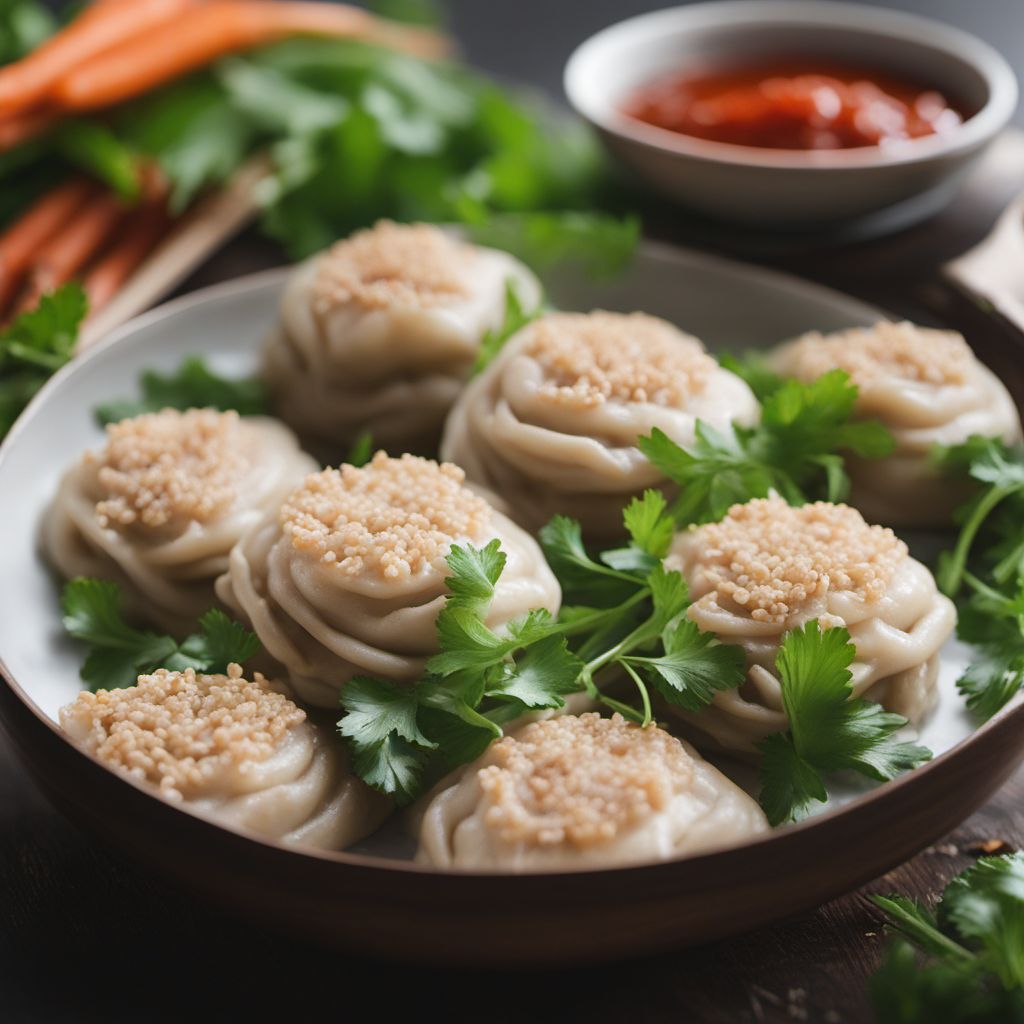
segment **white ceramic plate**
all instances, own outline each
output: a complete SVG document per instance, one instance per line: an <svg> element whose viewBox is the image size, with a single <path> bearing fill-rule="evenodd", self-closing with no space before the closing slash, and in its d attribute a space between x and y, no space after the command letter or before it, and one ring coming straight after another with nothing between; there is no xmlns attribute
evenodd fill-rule
<svg viewBox="0 0 1024 1024"><path fill-rule="evenodd" d="M58 709L78 693L81 648L63 635L58 606L59 587L37 554L36 537L40 516L54 492L60 473L86 448L101 443L102 433L91 413L98 403L137 393L139 372L147 369L174 370L187 355L201 353L217 371L235 375L254 373L263 337L273 320L285 272L272 270L184 297L136 320L57 375L37 397L0 449L0 575L0 663L16 697L55 733ZM781 275L699 254L645 244L628 272L612 281L596 281L565 271L546 281L551 302L564 309L606 308L627 311L639 309L665 317L705 340L712 350L770 345L808 329L830 330L876 322L885 313L837 293ZM973 728L953 685L966 660L966 650L952 641L945 652L940 681L940 709L921 731L919 739L939 755L963 743ZM315 858L412 871L412 866L353 854L305 853L288 849L287 863ZM835 805L853 803L825 820L848 815L857 805L881 800L882 792L865 796L856 783L836 794ZM937 833L921 832L922 846L950 826L936 821ZM846 873L832 887L850 885L857 876ZM103 817L101 808L80 808L87 817ZM62 790L61 779L49 778L48 788ZM373 841L359 847L363 853L374 853ZM795 829L805 831L819 826L814 820ZM250 837L245 842L274 847ZM182 822L180 809L174 808L175 821ZM81 761L85 756L76 751L68 755ZM118 778L120 788L135 785ZM696 858L693 870L708 858Z"/></svg>

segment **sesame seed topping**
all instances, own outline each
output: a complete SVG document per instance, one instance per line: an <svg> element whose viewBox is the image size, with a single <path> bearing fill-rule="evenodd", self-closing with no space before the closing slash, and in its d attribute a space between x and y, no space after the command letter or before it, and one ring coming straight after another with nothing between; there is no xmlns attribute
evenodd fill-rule
<svg viewBox="0 0 1024 1024"><path fill-rule="evenodd" d="M258 672L251 681L244 679L240 665L231 664L226 675L199 675L191 668L179 673L162 669L140 677L135 687L82 693L60 712L61 725L79 739L83 747L105 764L135 779L157 785L164 796L176 799L199 797L226 769L264 762L278 750L288 731L305 720L306 714L282 694L275 692Z"/></svg>
<svg viewBox="0 0 1024 1024"><path fill-rule="evenodd" d="M677 739L655 726L643 728L626 722L618 713L608 720L593 712L578 716L564 716L531 724L515 736L502 738L489 749L493 763L479 771L478 778L486 803L484 822L503 843L547 847L565 844L582 849L609 842L649 816L665 809L673 795L692 779L693 762Z"/></svg>
<svg viewBox="0 0 1024 1024"><path fill-rule="evenodd" d="M138 524L155 529L174 521L210 522L236 501L236 486L249 465L240 445L241 422L237 413L198 408L183 412L168 409L107 426L107 444L101 451L86 453L85 462L96 467L96 481L107 496L96 503L96 516L101 526L122 529Z"/></svg>
<svg viewBox="0 0 1024 1024"><path fill-rule="evenodd" d="M347 465L310 475L282 506L280 523L297 551L309 553L351 577L374 573L387 580L414 576L446 555L453 540L481 538L490 520L492 508L464 485L465 473L456 466L406 454L394 459L381 450L363 469Z"/></svg>
<svg viewBox="0 0 1024 1024"><path fill-rule="evenodd" d="M470 295L469 275L478 259L478 252L470 245L460 241L433 225L421 224L399 224L382 220L372 228L357 233L335 245L321 257L313 286L313 309L322 317L341 304L354 303L369 309L384 308L395 304L420 308L433 308L464 300Z"/></svg>
<svg viewBox="0 0 1024 1024"><path fill-rule="evenodd" d="M804 335L789 346L783 357L801 379L812 380L835 368L845 370L856 384L864 386L887 376L934 385L961 385L968 379L975 358L963 336L956 332L923 328L907 322L897 323L881 322L870 328L857 328L826 335L816 332Z"/></svg>
<svg viewBox="0 0 1024 1024"><path fill-rule="evenodd" d="M829 590L848 592L870 603L883 597L895 569L909 556L907 546L888 528L867 524L858 511L846 505L820 502L793 508L778 496L734 505L721 522L700 526L691 535L698 561L687 569L691 578L699 571L711 585L719 601L728 600L748 610L753 620L780 623Z"/></svg>
<svg viewBox="0 0 1024 1024"><path fill-rule="evenodd" d="M669 323L642 313L622 314L599 311L586 314L554 313L543 316L528 326L524 350L541 365L547 378L539 392L548 399L569 407L592 408L612 399L624 402L648 403L676 407L705 388L716 365L697 340L678 331Z"/></svg>

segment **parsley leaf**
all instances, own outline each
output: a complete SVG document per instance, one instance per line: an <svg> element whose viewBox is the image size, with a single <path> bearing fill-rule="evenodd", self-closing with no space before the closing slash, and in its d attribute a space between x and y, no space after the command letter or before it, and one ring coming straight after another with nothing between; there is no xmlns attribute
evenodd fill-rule
<svg viewBox="0 0 1024 1024"><path fill-rule="evenodd" d="M932 757L926 748L894 739L894 734L908 723L903 717L887 712L873 702L850 699L852 692L850 666L857 652L845 628L820 629L816 619L801 628L791 631L781 644L776 663L790 729L786 734L767 738L762 744L762 805L772 825L805 817L814 803L826 799L824 776L835 771L852 770L884 782Z"/></svg>
<svg viewBox="0 0 1024 1024"><path fill-rule="evenodd" d="M881 1023L910 1024L935 1020L957 1024L990 1024L1024 1019L1024 855L1018 852L1007 856L983 858L952 881L944 891L935 914L914 901L899 895L870 897L873 903L887 915L898 937L892 942L882 966L870 981L870 995Z"/></svg>
<svg viewBox="0 0 1024 1024"><path fill-rule="evenodd" d="M452 596L448 607L463 607L475 612L486 611L493 597L495 586L505 566L506 558L498 540L494 539L480 550L470 545L453 547L448 558L448 564L451 571L447 584Z"/></svg>
<svg viewBox="0 0 1024 1024"><path fill-rule="evenodd" d="M962 526L954 550L941 554L937 578L942 591L958 599L958 637L976 648L978 655L957 683L973 715L984 721L1008 703L1024 686L1024 544L1019 525L1024 512L1024 449L1006 446L1001 440L974 436L963 444L937 450L936 463L947 472L965 477L981 488L957 514Z"/></svg>
<svg viewBox="0 0 1024 1024"><path fill-rule="evenodd" d="M663 637L664 654L654 657L628 656L622 659L630 665L641 668L654 681L659 693L668 701L692 711L698 711L709 704L716 692L738 687L745 679L745 656L741 647L721 644L710 634L701 632L695 623L688 619L680 619L666 628Z"/></svg>
<svg viewBox="0 0 1024 1024"><path fill-rule="evenodd" d="M79 284L70 283L41 298L36 308L22 314L0 332L0 438L5 435L30 400L52 374L71 358L81 323L87 311L87 299Z"/></svg>
<svg viewBox="0 0 1024 1024"><path fill-rule="evenodd" d="M127 624L122 617L122 595L119 585L109 581L80 577L66 583L62 596L63 624L70 635L90 645L80 675L90 690L123 688L134 685L138 676L163 668L180 671L190 667L205 673L225 673L229 664L245 662L258 652L260 645L255 636L218 609L212 609L200 618L200 631L179 643L171 637L137 629Z"/></svg>
<svg viewBox="0 0 1024 1024"><path fill-rule="evenodd" d="M146 371L141 375L140 384L141 396L137 399L126 399L106 403L96 408L95 413L98 422L103 425L150 412L157 412L167 408L183 410L194 408L210 408L223 411L234 410L243 415L265 415L269 409L264 383L258 378L230 379L214 373L199 356L192 356L185 359L174 374L164 374L154 371Z"/></svg>
<svg viewBox="0 0 1024 1024"><path fill-rule="evenodd" d="M472 375L478 374L496 357L509 339L538 316L542 310L526 310L523 306L513 281L508 279L505 286L505 308L502 323L497 327L485 332L472 369Z"/></svg>
<svg viewBox="0 0 1024 1024"><path fill-rule="evenodd" d="M358 468L366 465L371 459L374 453L374 445L372 432L364 429L354 440L344 460L345 463Z"/></svg>
<svg viewBox="0 0 1024 1024"><path fill-rule="evenodd" d="M760 424L754 428L735 425L721 432L699 421L693 445L686 451L657 429L637 443L646 457L679 487L680 495L672 509L678 525L718 521L732 504L767 496L773 489L794 505L817 497L839 502L848 494L849 482L840 452L851 452L865 458L880 458L892 452L893 438L879 422L851 420L858 391L844 371L834 370L808 384L787 379L765 396Z"/></svg>

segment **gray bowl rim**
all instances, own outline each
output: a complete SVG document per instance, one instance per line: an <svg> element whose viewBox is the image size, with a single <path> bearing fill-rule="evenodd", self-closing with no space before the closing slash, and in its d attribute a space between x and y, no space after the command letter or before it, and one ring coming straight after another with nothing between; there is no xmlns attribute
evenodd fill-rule
<svg viewBox="0 0 1024 1024"><path fill-rule="evenodd" d="M563 71L563 89L573 109L593 126L621 140L664 153L701 161L734 166L832 172L895 167L966 154L992 141L1008 125L1016 109L1019 92L1018 81L1009 63L994 47L966 31L925 16L835 0L712 0L702 3L666 8L634 16L606 27L582 42L571 54ZM841 150L775 150L699 139L647 124L622 113L604 96L600 101L590 97L582 81L596 52L624 33L643 32L652 39L682 22L689 22L691 28L729 27L752 22L830 27L840 32L850 28L864 29L903 42L929 45L969 64L985 82L989 93L984 105L948 135L933 135L905 141L890 148L871 146Z"/></svg>

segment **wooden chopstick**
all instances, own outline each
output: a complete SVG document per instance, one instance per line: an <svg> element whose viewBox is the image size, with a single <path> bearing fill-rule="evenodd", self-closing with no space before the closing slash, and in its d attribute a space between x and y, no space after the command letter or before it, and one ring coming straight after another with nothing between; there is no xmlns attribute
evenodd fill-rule
<svg viewBox="0 0 1024 1024"><path fill-rule="evenodd" d="M84 352L99 342L113 330L158 302L226 241L245 227L256 216L258 205L255 196L258 185L270 175L271 163L268 155L262 154L251 159L240 168L225 186L203 199L178 222L170 233L145 260L115 297L84 324L76 346L76 353Z"/></svg>

